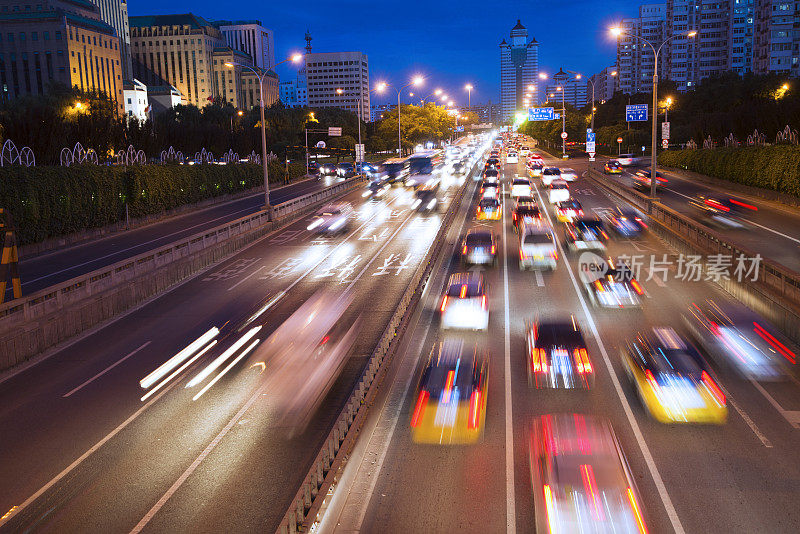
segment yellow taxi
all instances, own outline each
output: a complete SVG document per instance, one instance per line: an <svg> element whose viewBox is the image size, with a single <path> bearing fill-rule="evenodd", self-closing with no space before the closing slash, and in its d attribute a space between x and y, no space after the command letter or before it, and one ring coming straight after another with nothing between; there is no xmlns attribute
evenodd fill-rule
<svg viewBox="0 0 800 534"><path fill-rule="evenodd" d="M499 200L495 197L487 197L485 196L479 200L476 212L476 220L500 220L502 217L502 208Z"/></svg>
<svg viewBox="0 0 800 534"><path fill-rule="evenodd" d="M609 160L604 166L604 174L622 174L623 168L619 161L615 160Z"/></svg>

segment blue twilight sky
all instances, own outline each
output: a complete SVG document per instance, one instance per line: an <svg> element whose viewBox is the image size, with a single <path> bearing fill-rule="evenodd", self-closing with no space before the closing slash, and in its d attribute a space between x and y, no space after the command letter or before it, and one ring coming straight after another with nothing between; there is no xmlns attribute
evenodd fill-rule
<svg viewBox="0 0 800 534"><path fill-rule="evenodd" d="M639 3L632 0L563 0L547 1L407 0L403 1L307 0L299 2L284 0L222 2L209 0L128 0L129 15L142 15L192 12L207 19L258 19L275 33L276 62L305 46L304 35L307 27L313 36L313 50L317 52L358 50L368 54L371 83L381 80L406 82L414 72L427 76L425 96L440 86L460 104L466 105L467 97L463 87L468 81L475 87L472 92L472 103L499 102L499 42L508 36L518 17L539 43L540 69L551 74L561 67L590 75L615 62L615 44L606 31L618 19L637 15ZM292 68L287 64L278 68L282 77L293 76ZM382 102L381 97L373 98L373 104Z"/></svg>

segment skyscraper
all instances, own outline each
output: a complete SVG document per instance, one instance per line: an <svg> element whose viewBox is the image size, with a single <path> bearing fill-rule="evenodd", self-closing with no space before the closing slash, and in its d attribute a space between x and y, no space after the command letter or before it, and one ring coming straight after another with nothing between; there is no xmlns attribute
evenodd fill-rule
<svg viewBox="0 0 800 534"><path fill-rule="evenodd" d="M541 100L538 90L539 63L538 54L538 42L533 38L528 39L528 32L519 19L510 32L510 43L503 39L500 46L501 104L503 121L511 120L515 113L526 108L523 101L526 93L531 95L530 100L531 105Z"/></svg>
<svg viewBox="0 0 800 534"><path fill-rule="evenodd" d="M100 9L100 19L114 28L120 41L120 52L123 80L129 80L132 75L132 62L130 46L129 22L127 0L89 0Z"/></svg>
<svg viewBox="0 0 800 534"><path fill-rule="evenodd" d="M313 108L334 107L351 111L355 113L364 121L370 121L370 102L369 73L367 56L363 52L350 52L306 53L305 58L305 77L307 85L308 106Z"/></svg>
<svg viewBox="0 0 800 534"><path fill-rule="evenodd" d="M274 41L273 31L262 26L261 20L246 20L244 21L217 21L213 23L222 33L229 47L247 53L252 59L254 65L262 69L271 69L275 64Z"/></svg>
<svg viewBox="0 0 800 534"><path fill-rule="evenodd" d="M788 2L784 0L761 0L754 5L755 17L755 39L753 65L753 70L759 74L774 73L790 74L794 76L800 75L800 33L796 29L800 23L800 6L795 2Z"/></svg>
<svg viewBox="0 0 800 534"><path fill-rule="evenodd" d="M561 69L553 75L550 82L546 85L545 96L549 100L551 104L561 104L563 99L564 103L579 108L583 107L587 101L587 82L582 79L577 79Z"/></svg>
<svg viewBox="0 0 800 534"><path fill-rule="evenodd" d="M666 4L644 4L639 7L639 16L635 18L627 18L622 20L620 26L624 33L617 39L617 59L619 88L623 93L630 94L650 91L654 66L654 57L652 48L636 36L649 41L657 49L665 38L666 14ZM659 59L659 75L663 76L666 71L663 49Z"/></svg>

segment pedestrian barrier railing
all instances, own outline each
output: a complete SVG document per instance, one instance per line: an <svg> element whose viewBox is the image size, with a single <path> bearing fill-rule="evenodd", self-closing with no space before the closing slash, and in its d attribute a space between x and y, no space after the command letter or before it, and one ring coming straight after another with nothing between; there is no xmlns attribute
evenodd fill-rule
<svg viewBox="0 0 800 534"><path fill-rule="evenodd" d="M121 313L169 288L204 268L224 258L266 234L290 223L319 204L339 196L363 185L364 177L359 176L275 206L271 221L264 210L226 223L63 282L0 305L0 370L5 369Z"/></svg>
<svg viewBox="0 0 800 534"><path fill-rule="evenodd" d="M470 177L477 168L477 164L467 172L465 182L453 199L442 221L440 228L425 257L415 272L396 309L366 365L362 375L334 424L277 530L278 534L291 534L311 531L313 525L321 519L320 511L335 488L338 479L354 446L384 374L427 283L433 273L434 265L445 244L447 232L457 213L470 183Z"/></svg>

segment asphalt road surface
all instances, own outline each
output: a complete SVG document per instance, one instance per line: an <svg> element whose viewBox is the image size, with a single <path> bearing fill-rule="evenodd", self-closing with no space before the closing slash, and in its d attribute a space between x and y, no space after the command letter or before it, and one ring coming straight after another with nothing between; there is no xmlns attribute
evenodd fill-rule
<svg viewBox="0 0 800 534"><path fill-rule="evenodd" d="M357 448L346 469L319 532L363 532L535 532L535 515L529 461L529 425L535 416L550 413L586 413L609 418L619 439L643 500L644 516L650 532L724 533L737 532L800 532L800 511L795 504L800 496L800 469L795 457L800 438L796 417L800 408L799 382L762 383L746 381L724 369L716 369L728 396L728 420L726 425L664 425L650 418L640 405L621 364L619 349L638 332L653 326L674 326L681 332L680 315L693 300L713 297L723 301L729 298L709 282L676 281L673 267L667 275L650 272L646 263L639 278L647 295L641 310L599 310L592 307L578 279L576 253L559 254L558 267L553 273L521 272L518 267L518 241L509 217L513 202L506 195L504 220L488 224L500 239L501 261L485 272L490 293L490 326L485 333L447 334L490 351L487 417L482 442L468 446L424 445L412 442L410 424L421 366L434 343L444 339L436 311L442 293L432 290L398 354ZM596 385L589 391L532 389L528 384L524 331L526 318L572 316L581 324L596 371ZM640 242L614 239L609 246L609 256L640 254L675 257L676 252L652 235ZM584 209L600 214L618 204L587 180L580 178L569 187ZM446 273L460 271L457 261L445 261L434 288L441 289ZM524 173L522 164L506 166L503 172L505 184L514 173ZM478 223L469 219L453 233L461 234ZM538 199L556 225L552 207Z"/></svg>

